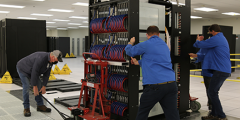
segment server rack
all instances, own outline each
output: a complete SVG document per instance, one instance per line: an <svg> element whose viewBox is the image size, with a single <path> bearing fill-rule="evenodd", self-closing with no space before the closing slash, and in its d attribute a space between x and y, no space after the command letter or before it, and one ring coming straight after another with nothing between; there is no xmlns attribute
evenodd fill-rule
<svg viewBox="0 0 240 120"><path fill-rule="evenodd" d="M2 73L4 73L8 70L10 73L12 77L18 77L18 74L16 70L16 65L18 61L19 60L24 57L34 52L39 51L47 51L46 29L46 21L44 20L28 20L14 19L10 19L6 18L1 21L1 38L1 42L3 42L1 51L0 53L4 55L3 56L4 62L2 67L5 67L2 69Z"/></svg>
<svg viewBox="0 0 240 120"><path fill-rule="evenodd" d="M89 37L85 40L90 42L90 46L89 44L85 47L91 49L93 45L106 45L109 41L113 40L114 44L127 45L128 41L133 37L137 38L136 39L136 44L139 43L139 32L143 32L139 28L139 0L112 0L105 2L101 2L101 0L89 0ZM182 7L176 6L169 3L164 2L156 0L149 0L149 3L164 5L169 8L170 7L172 12L170 24L166 22L166 26L170 32L172 44L171 42L172 51L171 54L173 63L173 67L176 73L176 77L179 89L178 107L181 117L185 117L187 115L187 110L189 110L189 79L190 61L188 53L189 52L190 42L190 0L186 0L186 6ZM110 66L111 70L119 74L127 75L128 79L126 87L127 91L126 93L116 91L115 95L123 96L124 99L119 101L127 104L128 108L122 116L115 114L111 114L111 119L122 120L131 120L135 119L138 111L139 99L139 84L140 70L139 66L130 64L127 66L113 66L113 70ZM109 14L114 16L123 14L127 14L128 18L126 24L124 20L124 26L127 25L127 31L108 32L104 32L100 30L92 30L92 26L91 21L97 18L109 17ZM124 56L125 60L127 60L123 62L131 61L129 57ZM102 29L108 29L110 28L101 28L101 25L95 24ZM166 17L166 21L170 21L168 17ZM136 59L141 59L138 55ZM114 14L113 12L115 8L116 12ZM117 101L113 97L112 100ZM102 53L98 55L103 56ZM177 24L174 22L178 22ZM160 31L161 33L164 31ZM184 30L180 29L183 28Z"/></svg>

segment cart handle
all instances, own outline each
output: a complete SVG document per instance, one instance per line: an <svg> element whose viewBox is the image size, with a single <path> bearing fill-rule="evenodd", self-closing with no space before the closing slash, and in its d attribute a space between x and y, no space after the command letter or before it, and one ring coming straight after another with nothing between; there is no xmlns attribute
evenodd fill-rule
<svg viewBox="0 0 240 120"><path fill-rule="evenodd" d="M102 62L100 58L97 54L93 53L83 52L82 54L85 60L86 60L85 54L86 56L86 54L98 56L96 57L98 58L100 62Z"/></svg>

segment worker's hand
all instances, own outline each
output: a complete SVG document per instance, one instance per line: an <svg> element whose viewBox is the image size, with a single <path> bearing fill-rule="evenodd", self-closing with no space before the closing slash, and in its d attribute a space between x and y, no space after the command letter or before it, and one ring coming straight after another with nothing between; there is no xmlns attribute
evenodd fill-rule
<svg viewBox="0 0 240 120"><path fill-rule="evenodd" d="M197 39L197 40L202 41L204 38L204 36L199 36L198 34Z"/></svg>
<svg viewBox="0 0 240 120"><path fill-rule="evenodd" d="M46 92L46 87L44 86L43 85L40 91L39 91L41 94L45 94Z"/></svg>
<svg viewBox="0 0 240 120"><path fill-rule="evenodd" d="M135 42L135 37L132 37L129 43L129 44L133 45Z"/></svg>
<svg viewBox="0 0 240 120"><path fill-rule="evenodd" d="M131 64L138 65L139 65L139 63L136 59L136 58L131 57Z"/></svg>
<svg viewBox="0 0 240 120"><path fill-rule="evenodd" d="M191 53L189 53L190 57L195 58L197 57L197 54Z"/></svg>
<svg viewBox="0 0 240 120"><path fill-rule="evenodd" d="M38 88L37 86L33 86L34 95L37 96L39 95Z"/></svg>

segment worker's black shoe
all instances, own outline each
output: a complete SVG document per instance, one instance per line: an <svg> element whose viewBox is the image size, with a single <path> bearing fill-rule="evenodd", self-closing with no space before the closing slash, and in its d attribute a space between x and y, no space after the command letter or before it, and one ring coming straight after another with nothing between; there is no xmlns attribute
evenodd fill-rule
<svg viewBox="0 0 240 120"><path fill-rule="evenodd" d="M207 116L202 116L202 120L218 120L218 117L216 116L214 116L210 114Z"/></svg>
<svg viewBox="0 0 240 120"><path fill-rule="evenodd" d="M40 106L37 106L37 111L46 112L51 112L51 108L48 108L44 105Z"/></svg>
<svg viewBox="0 0 240 120"><path fill-rule="evenodd" d="M216 120L229 120L226 118L219 118Z"/></svg>
<svg viewBox="0 0 240 120"><path fill-rule="evenodd" d="M26 117L30 117L31 115L30 109L28 108L26 109L24 109L24 116Z"/></svg>

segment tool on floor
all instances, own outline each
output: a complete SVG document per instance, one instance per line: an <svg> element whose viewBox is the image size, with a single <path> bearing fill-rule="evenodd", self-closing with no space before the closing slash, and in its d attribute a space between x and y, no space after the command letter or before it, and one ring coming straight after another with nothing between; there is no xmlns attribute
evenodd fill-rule
<svg viewBox="0 0 240 120"><path fill-rule="evenodd" d="M60 115L64 120L76 120L73 118L69 118L71 117L61 112L52 104L40 93L38 94L51 105ZM76 109L71 111L74 116L77 115L81 115L82 113L83 112L79 109Z"/></svg>

